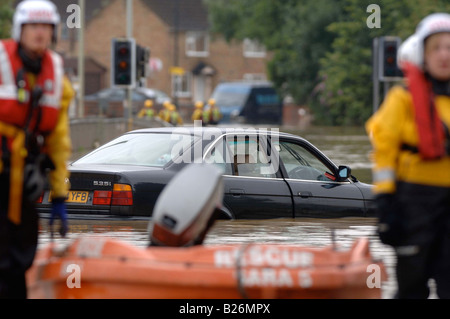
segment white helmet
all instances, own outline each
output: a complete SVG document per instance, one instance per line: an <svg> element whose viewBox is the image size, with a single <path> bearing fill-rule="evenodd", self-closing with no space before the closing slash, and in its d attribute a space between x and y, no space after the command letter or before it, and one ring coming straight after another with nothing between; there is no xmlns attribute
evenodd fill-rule
<svg viewBox="0 0 450 319"><path fill-rule="evenodd" d="M397 63L400 69L402 69L405 62L413 63L415 66L422 67L421 57L419 54L419 49L418 36L415 34L413 34L404 41L399 48L397 55Z"/></svg>
<svg viewBox="0 0 450 319"><path fill-rule="evenodd" d="M450 32L450 14L446 13L434 13L424 18L418 25L416 29L417 38L418 44L418 59L420 62L419 66L423 68L424 62L424 44L426 39L430 36L437 33L446 32Z"/></svg>
<svg viewBox="0 0 450 319"><path fill-rule="evenodd" d="M24 24L35 23L39 23L50 24L54 26L53 37L52 36L53 43L56 43L57 39L58 26L60 22L60 16L56 7L51 1L45 0L24 0L18 4L13 19L12 38L18 42L19 42L21 37L22 27Z"/></svg>

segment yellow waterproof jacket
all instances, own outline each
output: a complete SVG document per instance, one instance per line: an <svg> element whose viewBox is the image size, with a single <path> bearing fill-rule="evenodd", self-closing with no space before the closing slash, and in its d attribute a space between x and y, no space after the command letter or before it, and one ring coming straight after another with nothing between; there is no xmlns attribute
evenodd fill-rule
<svg viewBox="0 0 450 319"><path fill-rule="evenodd" d="M380 108L366 123L366 130L373 145L373 159L374 163L373 174L373 182L375 186L375 193L395 193L395 181L400 181L431 186L450 187L450 156L434 160L423 160L418 153L402 149L402 145L419 146L419 136L414 117L414 108L411 95L406 89L397 85L390 90ZM437 95L435 99L435 104L441 120L450 128L450 96Z"/></svg>
<svg viewBox="0 0 450 319"><path fill-rule="evenodd" d="M49 155L55 166L55 170L51 171L50 176L50 182L52 190L52 195L54 198L61 197L66 197L71 185L68 183L69 174L67 167L67 163L70 159L72 151L72 145L70 135L70 127L68 111L69 106L75 94L70 82L65 76L63 82L63 91L61 101L61 107L56 127L50 135L46 138L45 145L45 150Z"/></svg>

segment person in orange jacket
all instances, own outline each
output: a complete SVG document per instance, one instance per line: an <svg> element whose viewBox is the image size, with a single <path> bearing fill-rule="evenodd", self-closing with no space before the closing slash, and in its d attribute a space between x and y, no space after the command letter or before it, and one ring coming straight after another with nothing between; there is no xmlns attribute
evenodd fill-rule
<svg viewBox="0 0 450 319"><path fill-rule="evenodd" d="M427 282L433 277L436 283L437 293L440 298L450 298L450 97L450 15L446 13L435 13L423 19L416 29L416 33L403 43L399 50L399 65L403 70L406 77L406 87L396 86L389 91L381 107L365 124L373 146L373 181L379 219L378 226L378 234L382 242L393 247L397 258L396 271L398 286L397 298L428 298L430 290Z"/></svg>
<svg viewBox="0 0 450 319"><path fill-rule="evenodd" d="M65 236L68 227L65 201L69 188L68 179L69 175L66 164L71 154L71 143L69 131L68 109L70 102L74 96L74 91L68 79L65 77L61 57L48 48L56 41L60 17L54 4L47 0L25 0L18 4L13 18L12 39L0 40L0 227L0 298L26 298L27 293L25 273L33 262L37 247L39 221L35 203L42 193L47 172L50 171L49 178L52 194L52 212L50 218L50 227L53 227L54 219L61 218L60 235Z"/></svg>

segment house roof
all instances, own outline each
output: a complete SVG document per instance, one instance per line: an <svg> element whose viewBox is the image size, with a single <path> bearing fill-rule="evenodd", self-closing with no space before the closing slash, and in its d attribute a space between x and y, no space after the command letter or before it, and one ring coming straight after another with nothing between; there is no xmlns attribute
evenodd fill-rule
<svg viewBox="0 0 450 319"><path fill-rule="evenodd" d="M144 3L163 21L168 25L171 30L174 30L178 23L178 30L183 31L197 31L209 29L208 16L206 7L203 3L203 0L140 0ZM85 2L86 8L86 22L89 23L100 11L114 1L112 0L90 0ZM73 0L52 0L57 7L63 22L73 13L69 12L66 12L69 5L77 2ZM15 8L20 1L17 0L13 3Z"/></svg>

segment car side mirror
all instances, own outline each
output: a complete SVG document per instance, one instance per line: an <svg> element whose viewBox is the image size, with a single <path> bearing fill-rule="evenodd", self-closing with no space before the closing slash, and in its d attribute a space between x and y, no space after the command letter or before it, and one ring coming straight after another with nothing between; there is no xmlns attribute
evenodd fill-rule
<svg viewBox="0 0 450 319"><path fill-rule="evenodd" d="M339 181L343 181L347 179L351 176L351 168L347 166L339 166L338 171L338 177Z"/></svg>

